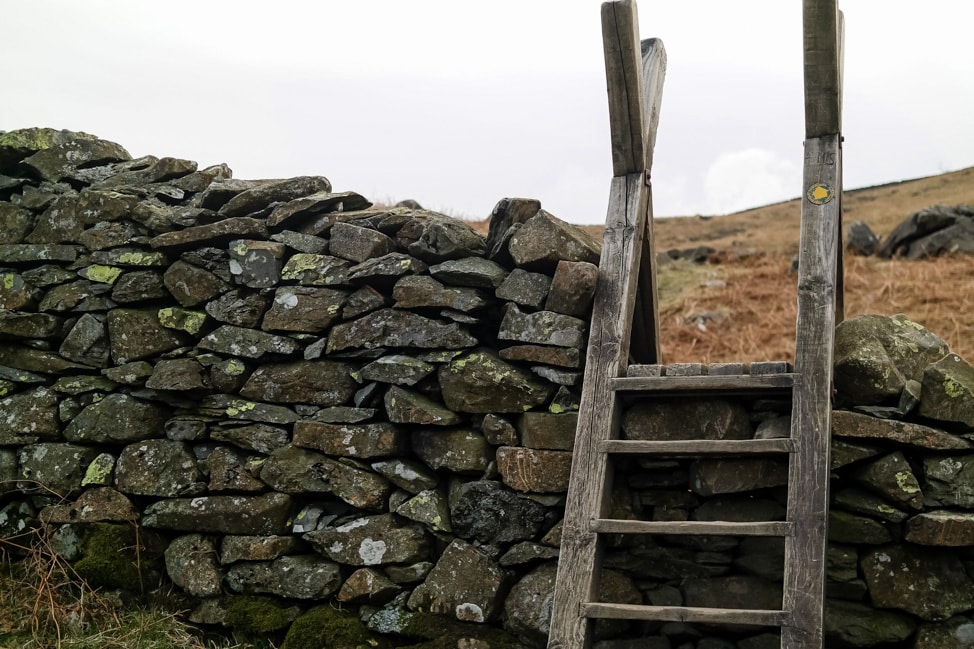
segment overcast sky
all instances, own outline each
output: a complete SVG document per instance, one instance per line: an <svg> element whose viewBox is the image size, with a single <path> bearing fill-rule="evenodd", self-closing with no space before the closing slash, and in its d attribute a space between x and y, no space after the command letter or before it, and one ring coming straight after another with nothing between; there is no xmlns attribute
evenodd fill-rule
<svg viewBox="0 0 974 649"><path fill-rule="evenodd" d="M484 218L503 196L533 197L556 216L577 223L603 223L611 170L599 0L320 0L315 2L232 0L0 0L5 32L0 42L0 131L39 125L85 131L122 144L133 154L189 158L204 166L226 161L239 179L326 175L337 191L356 190L374 201L417 200L426 207L469 218ZM639 5L641 37L661 37L669 54L653 173L656 216L725 213L791 198L800 194L803 124L801 0L643 0ZM850 189L974 166L974 3L969 0L845 0L845 186Z"/></svg>

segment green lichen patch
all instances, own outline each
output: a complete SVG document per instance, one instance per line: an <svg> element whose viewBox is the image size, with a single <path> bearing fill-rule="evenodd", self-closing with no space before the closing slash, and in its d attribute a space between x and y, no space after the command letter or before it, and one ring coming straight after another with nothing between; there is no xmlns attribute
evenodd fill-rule
<svg viewBox="0 0 974 649"><path fill-rule="evenodd" d="M89 465L82 480L82 486L97 485L107 486L110 485L115 466L115 458L111 455L107 453L100 453Z"/></svg>
<svg viewBox="0 0 974 649"><path fill-rule="evenodd" d="M243 413L251 411L255 409L257 405L256 403L242 400L233 400L225 411L228 416L234 417Z"/></svg>
<svg viewBox="0 0 974 649"><path fill-rule="evenodd" d="M189 310L173 307L159 309L157 315L160 323L163 327L185 331L194 335L200 333L207 321L207 313L200 311Z"/></svg>
<svg viewBox="0 0 974 649"><path fill-rule="evenodd" d="M914 475L910 472L897 472L895 475L895 479L898 486L902 491L908 494L915 494L920 492L920 487Z"/></svg>
<svg viewBox="0 0 974 649"><path fill-rule="evenodd" d="M245 364L236 359L229 359L224 366L224 371L228 374L235 376L242 375L247 369Z"/></svg>
<svg viewBox="0 0 974 649"><path fill-rule="evenodd" d="M120 264L132 266L161 266L166 264L166 258L161 252L150 252L130 251L120 254L117 260Z"/></svg>
<svg viewBox="0 0 974 649"><path fill-rule="evenodd" d="M122 272L122 268L104 265L92 264L85 269L84 276L91 281L99 283L114 284Z"/></svg>
<svg viewBox="0 0 974 649"><path fill-rule="evenodd" d="M945 394L949 397L954 398L958 398L964 394L964 387L949 377L945 377L943 384Z"/></svg>

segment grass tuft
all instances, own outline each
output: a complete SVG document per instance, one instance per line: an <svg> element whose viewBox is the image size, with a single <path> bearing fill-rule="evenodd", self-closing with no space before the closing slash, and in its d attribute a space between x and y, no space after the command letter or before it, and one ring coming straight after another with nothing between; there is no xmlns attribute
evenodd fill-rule
<svg viewBox="0 0 974 649"><path fill-rule="evenodd" d="M52 546L47 528L38 528L15 539L0 539L0 648L11 649L255 649L274 649L269 643L253 644L222 638L207 638L196 628L182 622L178 617L180 612L144 605L134 606L120 591L104 591L91 587Z"/></svg>

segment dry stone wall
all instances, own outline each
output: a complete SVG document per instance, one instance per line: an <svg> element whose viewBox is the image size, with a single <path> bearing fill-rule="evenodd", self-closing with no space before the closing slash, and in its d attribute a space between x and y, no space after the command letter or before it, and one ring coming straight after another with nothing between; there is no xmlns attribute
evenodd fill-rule
<svg viewBox="0 0 974 649"><path fill-rule="evenodd" d="M201 169L189 160L131 156L117 144L79 133L34 129L0 134L0 540L12 556L42 530L47 543L89 580L105 588L152 591L161 583L175 584L192 621L284 637L287 647L329 646L322 617L337 608L378 646L413 644L452 633L492 646L542 646L546 640L598 252L597 243L526 199L502 199L494 209L486 238L461 222L414 206L379 210L356 192L335 192L324 176L259 182L234 179L225 164ZM830 647L969 647L974 623L974 453L974 370L937 337L903 317L868 316L842 324L837 335L827 629ZM780 607L784 548L777 538L608 538L602 596L606 601L699 606ZM785 516L784 462L676 457L621 463L613 494L613 517L652 520L775 520ZM624 435L635 438L701 434L743 438L787 435L787 401L743 399L631 403L624 414ZM760 649L778 647L773 629L619 622L595 625L602 649Z"/></svg>

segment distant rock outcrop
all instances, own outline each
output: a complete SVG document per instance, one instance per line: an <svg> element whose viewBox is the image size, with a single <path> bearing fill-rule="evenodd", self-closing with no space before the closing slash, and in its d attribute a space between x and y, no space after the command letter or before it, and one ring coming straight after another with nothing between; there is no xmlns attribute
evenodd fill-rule
<svg viewBox="0 0 974 649"><path fill-rule="evenodd" d="M947 206L938 205L926 208L913 214L895 228L883 242L877 253L881 258L902 257L909 259L917 259L937 256L950 253L974 254L974 206L969 205Z"/></svg>
<svg viewBox="0 0 974 649"><path fill-rule="evenodd" d="M880 243L879 239L865 222L858 220L852 222L849 226L846 236L845 249L852 254L863 256L868 256L876 253L879 247Z"/></svg>

